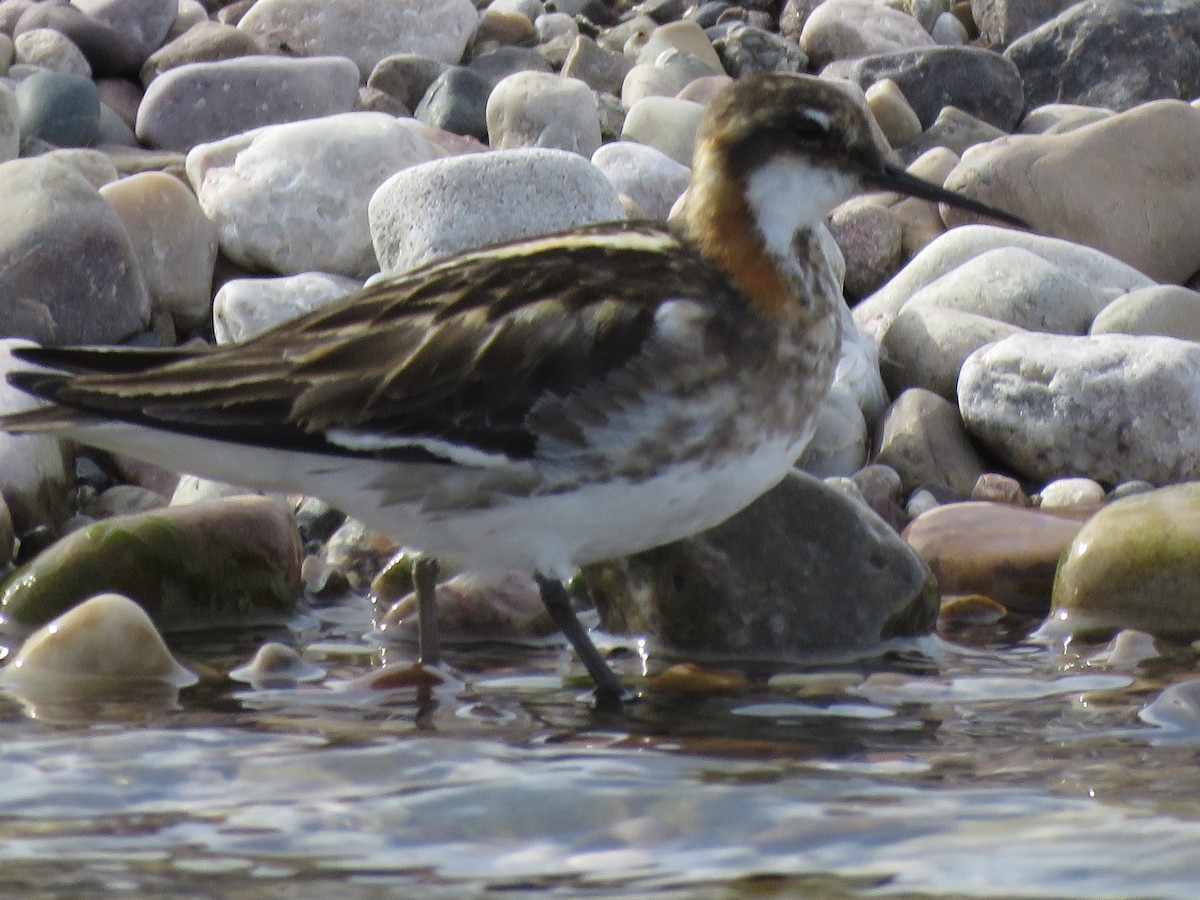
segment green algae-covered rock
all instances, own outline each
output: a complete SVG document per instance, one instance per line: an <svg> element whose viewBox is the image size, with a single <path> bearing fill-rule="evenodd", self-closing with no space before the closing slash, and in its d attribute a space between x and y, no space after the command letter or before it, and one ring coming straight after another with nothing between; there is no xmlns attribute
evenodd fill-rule
<svg viewBox="0 0 1200 900"><path fill-rule="evenodd" d="M89 597L106 592L120 593L139 602L164 632L278 621L292 611L300 588L301 541L291 512L268 498L247 496L158 510L103 520L68 535L10 576L0 587L0 613L4 630L20 633L39 627Z"/></svg>
<svg viewBox="0 0 1200 900"><path fill-rule="evenodd" d="M1133 496L1115 502L1095 514L1079 532L1059 563L1053 590L1051 614L1041 631L1045 637L1104 636L1118 629L1138 629L1160 637L1191 641L1200 638L1200 482L1188 482Z"/></svg>

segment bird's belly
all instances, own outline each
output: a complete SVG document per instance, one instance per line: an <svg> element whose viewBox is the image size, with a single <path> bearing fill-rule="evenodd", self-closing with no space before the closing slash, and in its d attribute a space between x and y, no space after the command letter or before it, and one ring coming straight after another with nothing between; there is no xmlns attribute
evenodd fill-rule
<svg viewBox="0 0 1200 900"><path fill-rule="evenodd" d="M412 503L376 506L379 518L369 523L424 551L452 558L470 569L519 569L568 578L579 565L633 553L685 537L721 523L781 480L791 467L797 452L793 440L766 440L750 454L669 465L653 476L635 482L625 479L596 480L546 493L507 497L484 508L444 508L429 512Z"/></svg>

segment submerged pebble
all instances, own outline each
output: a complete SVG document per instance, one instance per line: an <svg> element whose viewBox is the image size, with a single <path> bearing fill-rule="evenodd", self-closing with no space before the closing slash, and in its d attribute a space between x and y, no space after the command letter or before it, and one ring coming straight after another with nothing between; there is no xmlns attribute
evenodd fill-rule
<svg viewBox="0 0 1200 900"><path fill-rule="evenodd" d="M120 594L106 593L91 597L28 636L13 660L0 673L0 685L23 696L55 697L60 700L71 697L117 698L158 686L181 688L197 683L197 676L175 660L148 615L137 602Z"/></svg>
<svg viewBox="0 0 1200 900"><path fill-rule="evenodd" d="M268 688L285 687L305 682L317 681L324 677L325 671L322 667L307 661L293 648L277 642L268 642L260 647L251 661L230 671L229 676L233 680L248 683L257 688Z"/></svg>

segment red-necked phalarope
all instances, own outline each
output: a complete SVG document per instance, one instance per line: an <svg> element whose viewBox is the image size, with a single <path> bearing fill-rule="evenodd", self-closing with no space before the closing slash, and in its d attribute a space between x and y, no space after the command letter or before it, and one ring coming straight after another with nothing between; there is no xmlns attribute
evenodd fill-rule
<svg viewBox="0 0 1200 900"><path fill-rule="evenodd" d="M719 524L780 481L804 449L832 375L840 340L835 305L844 301L814 231L836 204L862 188L888 188L1015 222L1012 217L913 177L889 161L860 102L834 83L806 76L754 75L729 85L711 102L700 130L682 234L648 222L604 224L469 252L393 277L238 345L163 350L36 348L15 350L16 357L45 368L9 374L12 384L54 405L9 417L0 424L13 431L56 431L75 440L223 481L318 496L431 555L450 555L472 569L522 569L538 574L543 599L583 659L602 697L619 697L622 687L571 612L562 583L578 566L660 545Z"/></svg>

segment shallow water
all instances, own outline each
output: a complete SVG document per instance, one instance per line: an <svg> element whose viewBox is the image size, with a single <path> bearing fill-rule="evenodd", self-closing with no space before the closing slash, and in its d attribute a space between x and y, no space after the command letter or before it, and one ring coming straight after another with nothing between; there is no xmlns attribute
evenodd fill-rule
<svg viewBox="0 0 1200 900"><path fill-rule="evenodd" d="M688 695L649 690L620 715L593 712L579 671L565 650L488 647L450 651L447 665L459 680L425 692L363 678L384 660L401 669L412 650L380 648L354 637L363 609L353 606L326 613L301 636L330 673L318 684L264 690L211 678L172 703L30 708L14 698L0 700L0 894L7 896L89 895L101 891L171 897L342 897L507 895L720 897L811 896L1195 897L1200 876L1199 690L1190 656L1131 671L1101 670L1061 651L976 629L969 645L933 637L870 660L751 674L748 687L730 694ZM253 649L210 642L185 647L185 656L225 671ZM634 652L619 661L623 677L636 681L645 661Z"/></svg>

